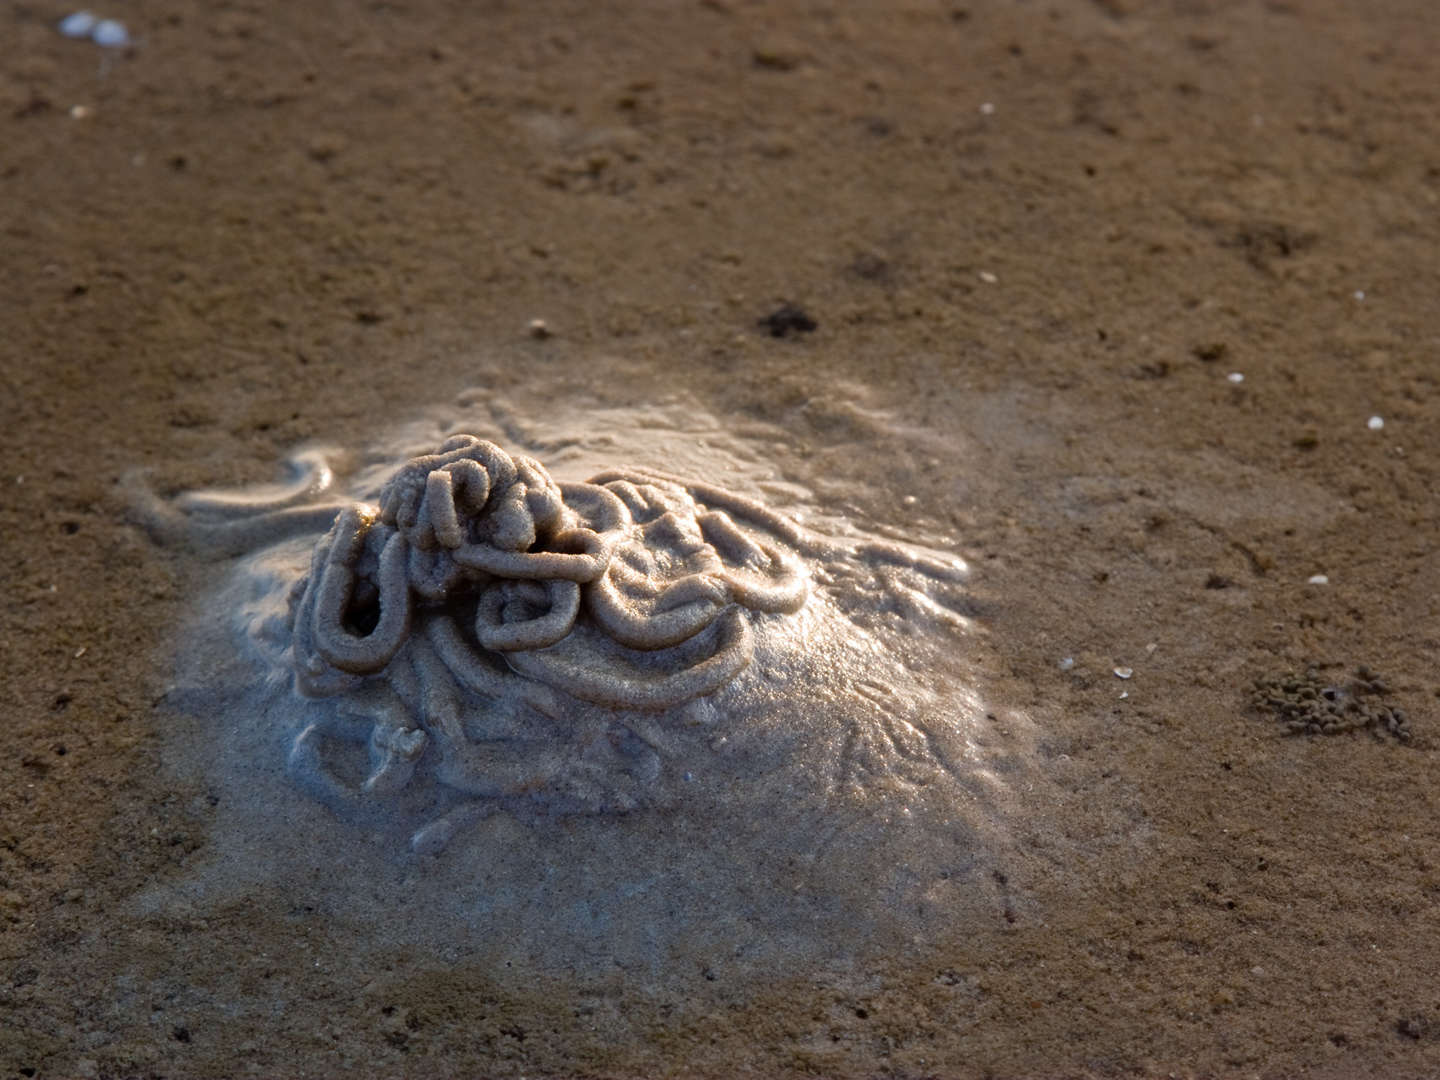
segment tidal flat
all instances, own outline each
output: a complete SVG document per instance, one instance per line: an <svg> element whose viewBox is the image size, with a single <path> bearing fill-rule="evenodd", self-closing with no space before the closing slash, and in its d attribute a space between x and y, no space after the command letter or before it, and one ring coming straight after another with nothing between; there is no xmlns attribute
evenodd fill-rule
<svg viewBox="0 0 1440 1080"><path fill-rule="evenodd" d="M543 1076L1412 1076L1440 1071L1440 1019L1424 958L1435 950L1435 532L1436 116L1428 97L1438 32L1428 3L1107 3L750 5L391 5L347 12L266 3L193 14L139 1L122 12L129 45L106 49L58 31L64 11L8 10L13 46L0 66L0 380L5 704L0 746L0 1067L17 1076L214 1076L349 1072ZM589 702L586 751L547 757L532 799L476 717L449 744L485 746L448 788L407 727L376 742L350 719L302 718L263 635L237 638L231 611L280 628L322 530L224 552L158 541L135 508L133 476L181 511L225 517L209 490L306 501L319 468L283 469L291 454L319 454L345 501L374 503L396 466L462 430L538 462L561 486L636 467L737 494L840 544L893 544L966 565L963 582L796 553L809 584L798 610L747 611L752 660L674 725ZM316 751L343 791L380 779L353 801L299 781L290 760L309 722L332 733ZM495 633L553 602L519 585L494 599ZM778 568L714 523L709 544L737 567ZM701 583L675 607L700 622L719 586ZM715 567L678 547L655 569ZM454 823L445 845L414 841L439 819ZM351 572L375 585L363 542Z"/></svg>

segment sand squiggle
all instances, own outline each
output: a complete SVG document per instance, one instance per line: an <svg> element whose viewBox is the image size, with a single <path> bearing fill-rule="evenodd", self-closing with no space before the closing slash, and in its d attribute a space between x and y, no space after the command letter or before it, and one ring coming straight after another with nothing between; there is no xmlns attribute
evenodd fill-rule
<svg viewBox="0 0 1440 1080"><path fill-rule="evenodd" d="M666 768L686 776L684 734L699 725L693 705L731 685L753 661L758 633L767 637L771 654L805 646L816 617L800 618L818 576L833 582L886 568L935 585L963 582L964 566L888 540L837 540L812 532L750 497L648 468L609 469L583 482L557 482L540 462L464 433L394 469L373 502L334 500L334 474L324 455L311 450L291 459L292 482L253 492L200 492L143 501L155 533L222 552L270 547L324 527L304 570L287 582L262 560L248 569L261 602L237 615L266 658L271 680L286 679L298 720L288 754L289 771L305 788L335 808L358 808L420 786L433 788L409 841L416 852L438 852L462 826L503 808L517 813L626 811L664 799ZM883 744L902 773L919 757L949 767L925 738L896 737L879 709L876 724L891 737L848 739L840 772L852 773ZM912 603L934 605L922 589L909 588ZM281 612L272 601L283 584L288 599Z"/></svg>

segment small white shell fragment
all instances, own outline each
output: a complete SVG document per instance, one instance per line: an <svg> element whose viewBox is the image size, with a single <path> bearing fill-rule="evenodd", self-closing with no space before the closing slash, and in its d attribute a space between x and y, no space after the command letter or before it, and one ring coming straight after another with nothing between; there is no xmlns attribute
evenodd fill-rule
<svg viewBox="0 0 1440 1080"><path fill-rule="evenodd" d="M1145 650L1148 654L1152 654L1159 648L1158 643L1152 642L1145 645Z"/></svg>
<svg viewBox="0 0 1440 1080"><path fill-rule="evenodd" d="M1122 666L1113 669L1114 675L1119 678L1129 680L1133 675L1133 668Z"/></svg>
<svg viewBox="0 0 1440 1080"><path fill-rule="evenodd" d="M1385 424L1384 419L1378 415L1373 415L1368 419L1367 424L1368 429L1374 431L1378 431L1383 429Z"/></svg>
<svg viewBox="0 0 1440 1080"><path fill-rule="evenodd" d="M1226 377L1228 381L1235 384L1239 384L1243 382L1245 377L1243 373L1239 372L1231 372Z"/></svg>
<svg viewBox="0 0 1440 1080"><path fill-rule="evenodd" d="M994 274L988 271L981 271L977 274L981 281L987 284L994 284L998 283L998 277Z"/></svg>
<svg viewBox="0 0 1440 1080"><path fill-rule="evenodd" d="M1067 656L1059 661L1058 667L1062 671L1069 671L1073 669L1075 665L1075 658Z"/></svg>
<svg viewBox="0 0 1440 1080"><path fill-rule="evenodd" d="M72 120L83 120L88 118L92 115L93 111L90 107L83 105L74 105L70 109L68 114Z"/></svg>
<svg viewBox="0 0 1440 1080"><path fill-rule="evenodd" d="M77 39L89 36L98 21L96 16L90 12L82 10L73 13L60 20L56 27L62 35L71 38Z"/></svg>
<svg viewBox="0 0 1440 1080"><path fill-rule="evenodd" d="M120 48L130 45L130 38L124 25L119 21L112 19L104 19L95 24L90 35L91 39L95 44L108 48Z"/></svg>
<svg viewBox="0 0 1440 1080"><path fill-rule="evenodd" d="M1327 575L1323 574L1315 574L1307 579L1307 584L1316 585L1325 585L1329 584L1329 579Z"/></svg>
<svg viewBox="0 0 1440 1080"><path fill-rule="evenodd" d="M1362 302L1366 299L1366 294L1364 290L1356 290L1353 294L1353 298L1357 301Z"/></svg>
<svg viewBox="0 0 1440 1080"><path fill-rule="evenodd" d="M984 102L979 106L979 110L982 115L993 115L996 107L993 102Z"/></svg>
<svg viewBox="0 0 1440 1080"><path fill-rule="evenodd" d="M1120 700L1128 699L1129 695L1128 691L1123 691L1119 696Z"/></svg>

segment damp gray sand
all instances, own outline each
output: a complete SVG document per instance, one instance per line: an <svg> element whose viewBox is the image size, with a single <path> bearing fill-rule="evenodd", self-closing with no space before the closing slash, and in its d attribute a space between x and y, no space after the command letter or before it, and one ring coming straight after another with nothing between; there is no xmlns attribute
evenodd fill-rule
<svg viewBox="0 0 1440 1080"><path fill-rule="evenodd" d="M210 903L247 893L321 910L371 947L416 946L536 971L672 968L702 963L801 970L831 957L927 944L969 922L998 918L1015 780L1033 782L1022 724L997 733L965 654L974 634L966 565L955 551L868 534L776 475L764 452L780 431L729 432L695 407L605 410L576 427L533 422L474 394L456 408L364 449L352 476L336 471L346 456L302 449L288 461L286 482L246 491L190 491L164 501L132 477L137 512L158 539L213 560L178 649L172 761L179 775L203 781L218 804L216 853L183 883L151 890L147 905ZM665 470L664 448L689 442L691 476Z"/></svg>

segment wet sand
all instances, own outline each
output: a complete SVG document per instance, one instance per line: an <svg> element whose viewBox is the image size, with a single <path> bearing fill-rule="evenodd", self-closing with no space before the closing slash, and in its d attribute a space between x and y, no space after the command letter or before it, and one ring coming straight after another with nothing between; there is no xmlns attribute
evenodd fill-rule
<svg viewBox="0 0 1440 1080"><path fill-rule="evenodd" d="M220 1076L240 1074L1019 1076L1424 1076L1440 1071L1436 827L1435 522L1440 172L1433 66L1440 30L1427 3L1080 1L1002 4L376 5L358 11L258 3L193 12L141 1L119 11L137 44L116 54L56 34L62 10L27 3L3 14L13 45L0 65L0 447L6 602L0 617L6 692L0 764L0 1068L21 1076ZM353 449L477 388L526 417L592 402L689 403L736 426L784 430L775 470L849 518L900 535L948 537L974 570L969 668L996 721L1033 730L1041 776L1015 788L1030 811L947 939L754 971L696 962L702 948L654 971L547 960L518 977L471 951L420 955L378 937L361 941L279 888L189 904L148 902L203 874L227 807L166 769L175 719L165 700L183 617L212 568L157 546L127 519L120 478L141 466L166 490L272 481L286 452L309 440ZM1293 731L1253 699L1253 683L1313 665L1316 687L1404 714L1408 730ZM788 301L816 325L761 323ZM1353 675L1363 664L1384 679L1367 693Z"/></svg>

